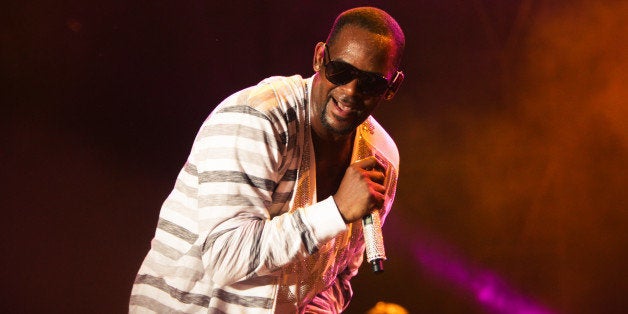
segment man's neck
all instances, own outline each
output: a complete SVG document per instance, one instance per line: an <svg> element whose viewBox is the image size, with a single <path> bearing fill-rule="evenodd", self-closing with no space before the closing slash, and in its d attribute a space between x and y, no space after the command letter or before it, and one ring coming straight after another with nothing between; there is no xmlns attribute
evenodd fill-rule
<svg viewBox="0 0 628 314"><path fill-rule="evenodd" d="M317 160L320 156L323 160L330 157L335 159L339 157L345 157L351 154L355 131L348 135L320 137L316 132L312 132L313 142ZM335 160L338 162L344 162L346 158L342 158L339 160Z"/></svg>
<svg viewBox="0 0 628 314"><path fill-rule="evenodd" d="M354 136L346 136L341 138L337 138L333 140L323 139L313 132L312 134L316 163L316 173L317 199L323 199L334 194L337 190L343 177L345 172L351 161L351 155L353 147L353 140Z"/></svg>

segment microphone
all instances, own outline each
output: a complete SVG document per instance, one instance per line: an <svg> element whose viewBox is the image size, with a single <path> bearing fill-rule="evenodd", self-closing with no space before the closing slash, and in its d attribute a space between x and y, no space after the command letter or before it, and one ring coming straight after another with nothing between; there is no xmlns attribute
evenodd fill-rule
<svg viewBox="0 0 628 314"><path fill-rule="evenodd" d="M362 218L363 230L363 234L366 247L366 251L367 261L371 264L373 272L380 273L384 271L383 261L386 260L380 217L379 210L374 210L371 214L367 215Z"/></svg>
<svg viewBox="0 0 628 314"><path fill-rule="evenodd" d="M385 252L379 209L371 211L371 214L366 215L362 218L363 230L363 234L366 247L366 253L367 261L371 264L373 272L380 273L384 271L383 261L386 260L386 256ZM379 163L384 169L385 178L383 186L388 187L388 181L389 175L388 171L390 168L387 161L376 153L372 154L375 156Z"/></svg>

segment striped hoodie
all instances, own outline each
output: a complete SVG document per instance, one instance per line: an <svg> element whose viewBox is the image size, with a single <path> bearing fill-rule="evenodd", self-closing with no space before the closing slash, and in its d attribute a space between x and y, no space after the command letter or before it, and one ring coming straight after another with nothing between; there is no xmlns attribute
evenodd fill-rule
<svg viewBox="0 0 628 314"><path fill-rule="evenodd" d="M360 223L345 225L332 197L320 201L316 199L316 168L310 134L309 98L312 80L296 75L291 77L271 77L254 86L235 93L219 104L204 122L194 141L190 155L177 177L174 188L162 205L156 230L150 249L139 270L132 289L129 307L129 313L339 313L346 308L353 294L349 280L356 275L362 261L365 247ZM390 166L386 202L379 215L383 221L391 206L396 187L399 159L395 144L375 120L371 116L357 129L353 159L377 152Z"/></svg>

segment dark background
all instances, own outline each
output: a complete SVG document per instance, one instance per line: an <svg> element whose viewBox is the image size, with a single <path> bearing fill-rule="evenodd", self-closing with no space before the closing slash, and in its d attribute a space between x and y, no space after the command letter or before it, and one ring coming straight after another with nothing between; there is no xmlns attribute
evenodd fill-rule
<svg viewBox="0 0 628 314"><path fill-rule="evenodd" d="M386 273L376 276L365 267L353 281L356 294L348 313L363 313L378 301L399 303L414 313L618 313L626 311L628 244L627 228L628 94L628 4L618 1L398 1L258 1L24 1L3 4L1 36L2 105L1 114L2 249L0 309L8 313L126 313L131 284L151 240L160 206L172 187L201 122L221 99L270 75L312 74L311 60L315 43L324 39L335 16L344 9L363 4L377 5L395 16L406 32L407 48L403 66L407 78L397 98L381 106L375 115L396 140L401 154L401 173L396 203L384 229L387 251Z"/></svg>

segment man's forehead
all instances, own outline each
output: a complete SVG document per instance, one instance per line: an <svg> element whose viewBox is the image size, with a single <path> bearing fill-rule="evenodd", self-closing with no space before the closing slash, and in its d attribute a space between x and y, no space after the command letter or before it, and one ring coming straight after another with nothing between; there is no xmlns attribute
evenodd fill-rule
<svg viewBox="0 0 628 314"><path fill-rule="evenodd" d="M334 59L340 59L350 63L360 69L367 71L381 73L386 76L394 71L394 43L392 39L383 35L374 33L366 29L354 26L352 29L347 28L345 32L340 32L334 43L329 48Z"/></svg>

